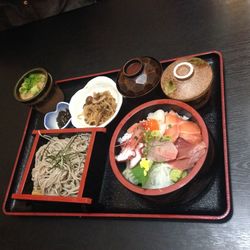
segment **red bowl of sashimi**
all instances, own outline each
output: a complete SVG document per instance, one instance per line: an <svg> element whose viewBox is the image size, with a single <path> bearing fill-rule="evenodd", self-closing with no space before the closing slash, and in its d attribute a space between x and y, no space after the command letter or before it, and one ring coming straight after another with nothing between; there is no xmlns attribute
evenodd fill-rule
<svg viewBox="0 0 250 250"><path fill-rule="evenodd" d="M157 197L167 197L169 201L188 200L200 193L204 186L208 184L208 169L210 164L207 164L208 153L211 155L209 134L206 125L204 121L197 111L185 103L179 101L167 99L161 99L145 103L137 107L127 114L121 121L115 130L111 140L109 154L111 167L114 174L121 184L134 193L152 198Z"/></svg>

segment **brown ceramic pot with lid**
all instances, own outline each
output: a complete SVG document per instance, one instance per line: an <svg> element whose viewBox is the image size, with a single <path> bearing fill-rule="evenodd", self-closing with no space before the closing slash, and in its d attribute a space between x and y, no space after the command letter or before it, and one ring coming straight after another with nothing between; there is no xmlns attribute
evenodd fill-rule
<svg viewBox="0 0 250 250"><path fill-rule="evenodd" d="M32 107L38 111L45 114L46 113L55 109L57 103L63 101L64 99L64 95L61 89L55 84L51 75L43 68L37 68L30 70L23 75L17 82L14 89L14 96L16 100L20 102L28 105ZM27 98L23 99L20 93L20 89L22 85L26 78L30 76L32 74L43 74L44 76L44 85L40 91L29 98Z"/></svg>
<svg viewBox="0 0 250 250"><path fill-rule="evenodd" d="M164 71L161 78L161 88L168 98L174 99L186 102L192 106L196 108L200 108L206 104L209 99L212 87L213 74L211 66L204 60L200 58L194 57L185 57L177 60L168 66Z"/></svg>
<svg viewBox="0 0 250 250"><path fill-rule="evenodd" d="M126 62L123 66L118 74L117 81L117 86L120 93L125 97L132 98L139 97L145 95L151 91L159 84L162 72L162 67L160 63L155 59L147 56L140 57L134 58Z"/></svg>

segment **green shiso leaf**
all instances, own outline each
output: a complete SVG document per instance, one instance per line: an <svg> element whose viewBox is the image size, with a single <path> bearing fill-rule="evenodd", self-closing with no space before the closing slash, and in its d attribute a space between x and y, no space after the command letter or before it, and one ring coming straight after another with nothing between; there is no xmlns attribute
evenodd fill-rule
<svg viewBox="0 0 250 250"><path fill-rule="evenodd" d="M138 184L139 184L143 186L146 182L148 179L148 173L145 177L144 174L144 168L141 168L139 164L137 164L133 169L132 167L131 171L136 179L138 180Z"/></svg>

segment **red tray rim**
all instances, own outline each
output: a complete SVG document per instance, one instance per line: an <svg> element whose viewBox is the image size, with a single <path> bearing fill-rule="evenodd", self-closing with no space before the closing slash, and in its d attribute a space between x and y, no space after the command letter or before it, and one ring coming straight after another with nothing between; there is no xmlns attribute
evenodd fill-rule
<svg viewBox="0 0 250 250"><path fill-rule="evenodd" d="M66 213L48 212L12 212L6 211L6 205L12 183L17 165L18 161L23 145L32 112L32 108L29 110L22 138L17 153L10 179L7 189L2 207L2 210L5 215L20 216L48 216L81 217L98 217L129 218L166 219L196 220L203 220L218 221L223 220L230 215L232 209L231 196L231 191L229 173L228 149L227 140L226 108L225 99L225 93L224 70L224 63L223 59L222 52L217 50L212 50L210 51L188 55L187 56L202 56L210 54L218 54L220 66L221 94L222 126L224 157L225 185L226 195L226 208L224 212L220 215L195 215L173 214L151 214L143 213L145 214L131 213L103 213L99 212L95 213L84 212L80 213L72 213L64 212ZM119 72L119 69L114 69L112 70L90 74L58 80L55 82L58 84L62 84L66 82L102 75ZM164 63L176 60L185 56L183 56L174 58L162 60L160 60L160 63Z"/></svg>

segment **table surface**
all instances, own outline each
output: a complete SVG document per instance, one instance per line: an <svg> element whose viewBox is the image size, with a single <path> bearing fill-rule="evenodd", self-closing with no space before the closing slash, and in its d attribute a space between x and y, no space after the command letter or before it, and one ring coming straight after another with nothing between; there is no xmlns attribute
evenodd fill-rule
<svg viewBox="0 0 250 250"><path fill-rule="evenodd" d="M0 83L3 88L0 92L1 108L1 149L0 200L2 204L29 109L13 100L12 92L15 82L22 73L33 67L42 66L48 69L55 79L61 79L118 68L128 59L136 56L147 55L160 59L164 59L213 50L221 50L224 58L229 157L233 206L233 213L230 219L222 223L189 222L185 221L121 219L83 218L13 217L0 214L0 249L196 249L250 249L250 163L249 159L250 143L250 100L249 96L250 90L250 1L223 0L200 1L130 0L123 1L103 0L94 5L20 27L5 31L0 33Z"/></svg>

